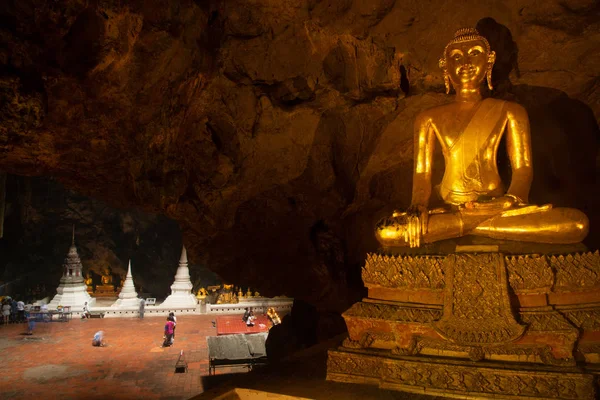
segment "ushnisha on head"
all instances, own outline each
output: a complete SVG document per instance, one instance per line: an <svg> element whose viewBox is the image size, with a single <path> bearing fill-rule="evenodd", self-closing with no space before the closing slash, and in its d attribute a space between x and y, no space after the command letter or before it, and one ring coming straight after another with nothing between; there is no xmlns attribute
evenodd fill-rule
<svg viewBox="0 0 600 400"><path fill-rule="evenodd" d="M477 30L473 28L462 28L457 30L454 37L446 46L444 50L443 56L439 61L439 66L443 71L446 93L449 94L451 89L451 82L457 91L461 87L478 88L484 78L487 78L488 89L492 90L492 70L496 57L495 51L491 51L489 43L485 37L481 36Z"/></svg>

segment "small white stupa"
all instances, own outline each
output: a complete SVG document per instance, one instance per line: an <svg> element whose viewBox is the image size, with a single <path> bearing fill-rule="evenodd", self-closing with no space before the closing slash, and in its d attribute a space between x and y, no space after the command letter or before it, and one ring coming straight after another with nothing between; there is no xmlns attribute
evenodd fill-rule
<svg viewBox="0 0 600 400"><path fill-rule="evenodd" d="M129 262L128 271L122 288L120 292L117 300L113 303L111 307L122 308L139 308L140 300L134 286L131 270L131 259Z"/></svg>
<svg viewBox="0 0 600 400"><path fill-rule="evenodd" d="M188 264L187 255L185 246L183 246L178 268L176 273L174 282L171 286L171 293L160 306L162 308L195 308L198 302L197 298L192 293L193 285L190 278Z"/></svg>
<svg viewBox="0 0 600 400"><path fill-rule="evenodd" d="M63 264L63 274L60 280L60 283L57 289L57 293L48 305L48 309L56 309L59 305L64 306L70 306L73 311L81 311L86 301L90 307L94 305L95 299L90 296L87 290L82 272L82 265L74 241L74 226L73 228L72 243Z"/></svg>

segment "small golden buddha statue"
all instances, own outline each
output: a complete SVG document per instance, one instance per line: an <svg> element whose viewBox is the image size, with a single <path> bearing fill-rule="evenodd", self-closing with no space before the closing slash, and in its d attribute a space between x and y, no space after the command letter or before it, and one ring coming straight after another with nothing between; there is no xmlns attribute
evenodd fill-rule
<svg viewBox="0 0 600 400"><path fill-rule="evenodd" d="M204 299L206 298L208 294L207 290L203 287L202 287L198 289L196 297L198 299Z"/></svg>
<svg viewBox="0 0 600 400"><path fill-rule="evenodd" d="M244 294L241 288L241 286L238 290L238 298L240 299L244 297Z"/></svg>
<svg viewBox="0 0 600 400"><path fill-rule="evenodd" d="M270 307L267 311L267 315L269 319L273 324L273 326L281 324L281 320L278 314L275 310L274 308Z"/></svg>
<svg viewBox="0 0 600 400"><path fill-rule="evenodd" d="M93 282L92 277L90 272L88 271L86 274L85 283L88 288L91 288L93 284Z"/></svg>
<svg viewBox="0 0 600 400"><path fill-rule="evenodd" d="M112 284L112 270L109 265L103 270L103 274L101 279L102 285L108 285Z"/></svg>
<svg viewBox="0 0 600 400"><path fill-rule="evenodd" d="M582 241L588 233L589 223L585 214L573 208L554 208L550 205L536 206L527 203L533 175L529 121L526 110L516 103L490 98L482 99L481 86L485 78L491 90L491 75L496 53L491 50L488 41L473 28L459 29L445 48L440 64L443 71L447 94L452 84L456 91L455 102L425 110L415 119L413 188L411 207L405 212L394 212L392 216L380 220L376 227L376 237L384 247L403 246L418 247L422 244L469 235L476 235L492 238L544 243L577 243ZM436 140L440 144L445 162L444 176L437 190L445 204L443 208L429 209L432 187L432 161ZM497 169L496 156L502 135L506 135L506 146L512 170L511 185L505 190Z"/></svg>
<svg viewBox="0 0 600 400"><path fill-rule="evenodd" d="M248 288L246 293L246 297L248 297L248 298L252 297L252 293L251 288Z"/></svg>

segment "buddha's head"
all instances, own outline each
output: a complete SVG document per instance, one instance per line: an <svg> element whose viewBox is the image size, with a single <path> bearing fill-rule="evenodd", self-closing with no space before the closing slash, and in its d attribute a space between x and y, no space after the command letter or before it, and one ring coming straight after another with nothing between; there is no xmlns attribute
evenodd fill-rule
<svg viewBox="0 0 600 400"><path fill-rule="evenodd" d="M488 89L492 90L491 76L492 70L495 60L495 52L491 50L489 43L486 38L480 35L476 29L472 28L463 28L456 31L455 36L446 46L444 50L443 57L439 60L439 64L443 71L445 84L447 93L450 93L450 82L457 89L461 88L472 89L478 89L483 81L487 76Z"/></svg>

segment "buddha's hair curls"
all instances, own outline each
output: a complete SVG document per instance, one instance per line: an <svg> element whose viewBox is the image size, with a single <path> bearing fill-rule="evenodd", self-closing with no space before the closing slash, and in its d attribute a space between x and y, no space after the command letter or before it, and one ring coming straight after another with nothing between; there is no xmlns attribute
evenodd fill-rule
<svg viewBox="0 0 600 400"><path fill-rule="evenodd" d="M450 45L469 41L480 40L484 42L486 49L488 55L491 51L491 48L487 39L479 34L479 32L474 28L461 28L456 31L453 39L448 43L444 49L443 56L445 58L447 54L447 50Z"/></svg>

